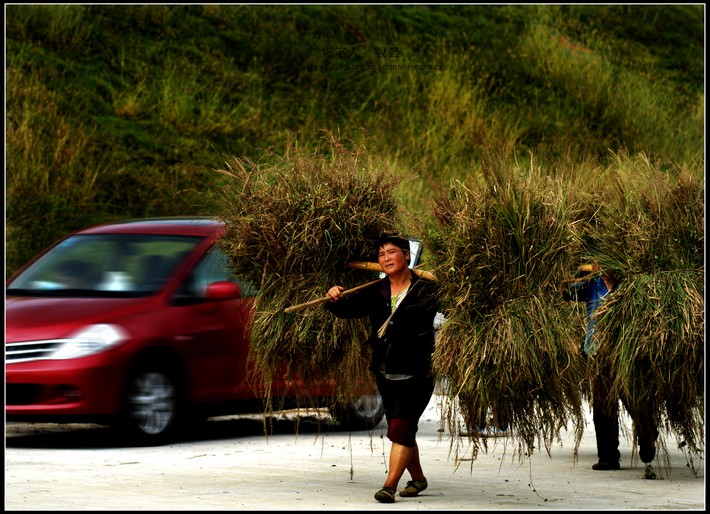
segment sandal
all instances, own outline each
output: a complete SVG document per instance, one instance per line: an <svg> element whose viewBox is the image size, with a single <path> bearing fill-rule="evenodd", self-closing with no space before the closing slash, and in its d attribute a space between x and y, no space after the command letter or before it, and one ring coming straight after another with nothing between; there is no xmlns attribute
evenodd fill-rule
<svg viewBox="0 0 710 514"><path fill-rule="evenodd" d="M387 503L391 503L395 502L395 490L388 487L382 487L382 489L378 491L375 495L375 499L380 502Z"/></svg>
<svg viewBox="0 0 710 514"><path fill-rule="evenodd" d="M422 481L412 480L408 482L405 488L398 493L402 497L413 497L417 496L421 492L423 491L429 486L425 477Z"/></svg>

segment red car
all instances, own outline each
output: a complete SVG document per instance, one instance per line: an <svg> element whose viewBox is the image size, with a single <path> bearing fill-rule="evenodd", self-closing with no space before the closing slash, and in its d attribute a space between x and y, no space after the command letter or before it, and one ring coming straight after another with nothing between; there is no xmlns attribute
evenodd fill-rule
<svg viewBox="0 0 710 514"><path fill-rule="evenodd" d="M164 218L103 224L69 234L33 259L6 283L6 420L32 422L90 422L114 424L152 444L163 442L188 420L216 415L262 411L264 398L247 383L248 328L255 287L235 280L226 256L216 243L224 229L222 222L211 218ZM370 392L332 414L348 429L365 429L378 425L384 414L379 394ZM274 384L274 391L285 391L284 384ZM317 396L324 401L329 397L326 390Z"/></svg>

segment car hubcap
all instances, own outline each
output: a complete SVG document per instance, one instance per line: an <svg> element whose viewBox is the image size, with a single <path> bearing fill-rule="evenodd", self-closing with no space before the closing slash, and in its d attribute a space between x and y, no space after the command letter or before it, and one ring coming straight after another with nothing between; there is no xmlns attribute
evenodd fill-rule
<svg viewBox="0 0 710 514"><path fill-rule="evenodd" d="M359 416L364 419L370 419L378 415L383 401L379 395L372 395L370 396L363 396L353 400L352 405L352 409Z"/></svg>
<svg viewBox="0 0 710 514"><path fill-rule="evenodd" d="M143 433L154 435L163 432L170 424L175 415L176 405L176 391L174 385L166 374L155 372L140 374L135 381L134 390L130 398L131 413Z"/></svg>

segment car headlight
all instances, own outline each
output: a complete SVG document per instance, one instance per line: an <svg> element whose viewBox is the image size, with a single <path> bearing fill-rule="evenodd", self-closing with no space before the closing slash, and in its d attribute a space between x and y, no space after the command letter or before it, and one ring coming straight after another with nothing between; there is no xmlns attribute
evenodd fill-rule
<svg viewBox="0 0 710 514"><path fill-rule="evenodd" d="M103 324L93 325L84 328L69 338L52 354L50 358L55 359L66 359L84 357L105 350L118 344L127 338L128 334L123 328L115 325Z"/></svg>

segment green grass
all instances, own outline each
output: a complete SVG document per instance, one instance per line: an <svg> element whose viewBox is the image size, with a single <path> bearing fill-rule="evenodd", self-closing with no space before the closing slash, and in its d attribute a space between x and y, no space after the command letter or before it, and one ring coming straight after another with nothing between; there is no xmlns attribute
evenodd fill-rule
<svg viewBox="0 0 710 514"><path fill-rule="evenodd" d="M373 261L377 250L373 242L382 233L401 229L403 224L399 205L393 193L399 179L392 175L384 164L371 156L364 140L354 141L342 140L328 132L318 153L305 153L296 148L289 150L289 158L272 162L230 161L217 177L218 181L213 193L225 208L223 213L228 229L221 243L240 277L260 286L250 330L250 359L255 363L253 380L268 390L275 375L286 373L308 383L332 377L338 385L341 398L352 398L358 383L353 377L367 377L367 363L363 356L368 333L366 322L359 320L338 320L321 306L305 312L285 313L285 308L322 298L332 284L341 284L347 289L374 279L371 272L353 273L347 266L348 261Z"/></svg>
<svg viewBox="0 0 710 514"><path fill-rule="evenodd" d="M284 156L293 145L316 149L323 129L352 139L364 128L370 135L369 146L407 179L397 191L402 202L425 215L433 184L467 176L489 147L501 148L509 155L534 151L542 159L567 153L598 158L602 167L612 151L641 152L669 163L702 158L704 138L704 44L703 5L673 6L440 5L436 6L354 5L267 6L247 5L6 5L6 273L11 273L40 249L70 229L105 220L134 216L219 213L221 207L205 201L201 194L209 185L209 173L234 156L258 160L267 151Z"/></svg>
<svg viewBox="0 0 710 514"><path fill-rule="evenodd" d="M310 379L323 372L348 388L365 371L361 345L368 330L359 322L335 320L321 311L286 316L283 307L321 297L335 281L352 286L364 279L343 267L346 260L367 260L367 245L382 229L401 228L425 240L424 261L436 271L450 320L441 333L434 360L437 373L448 378L450 413L459 405L470 428L492 402L508 407L520 454L552 445L559 430L571 420L578 442L582 428L581 400L587 392L577 348L585 330L581 311L561 304L558 288L582 262L595 260L624 279L620 297L599 325L599 332L624 335L606 357L618 371L617 390L637 388L636 399L658 388L664 395L657 411L694 452L702 446L703 348L704 196L704 5L6 5L6 272L10 273L68 230L119 218L181 214L218 214L231 224L226 246L242 275L260 286L253 358L266 379L284 369ZM635 366L633 356L643 354L645 367ZM657 290L664 303L652 301Z"/></svg>
<svg viewBox="0 0 710 514"><path fill-rule="evenodd" d="M695 453L702 447L703 351L704 318L703 313L704 235L703 166L696 162L672 167L642 155L615 154L604 170L596 162L574 163L566 160L539 162L533 157L513 163L502 154L484 155L482 171L472 173L470 179L437 191L432 201L433 222L429 224L424 243L431 252L430 266L442 291L442 311L449 320L440 331L434 356L435 373L446 380L447 413L459 406L468 429L473 430L491 404L502 406L516 437L520 455L528 455L542 444L548 451L560 431L571 423L577 437L582 436L584 421L582 402L597 366L613 370L610 375L616 393L626 398L625 405L640 408L653 398L648 413L667 436L671 431ZM598 311L599 356L583 360L579 350L585 334L584 309L573 309L560 299L565 285L575 280L575 272L582 263L597 263L622 284ZM474 458L485 441L467 443ZM463 443L454 441L457 451Z"/></svg>

